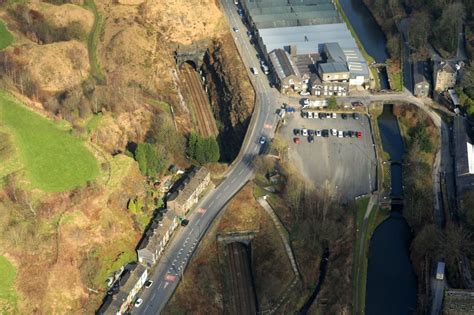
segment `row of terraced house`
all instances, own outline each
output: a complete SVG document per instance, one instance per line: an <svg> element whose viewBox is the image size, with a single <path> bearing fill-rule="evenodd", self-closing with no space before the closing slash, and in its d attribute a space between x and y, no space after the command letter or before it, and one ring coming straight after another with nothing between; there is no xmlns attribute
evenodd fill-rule
<svg viewBox="0 0 474 315"><path fill-rule="evenodd" d="M109 290L105 299L97 314L112 315L124 314L132 304L148 277L148 270L156 264L162 255L172 235L185 215L196 205L200 197L211 184L209 171L203 167L198 168L194 167L178 181L178 183L171 190L166 197L166 208L157 211L137 248L138 264L131 264L127 266L118 279Z"/></svg>

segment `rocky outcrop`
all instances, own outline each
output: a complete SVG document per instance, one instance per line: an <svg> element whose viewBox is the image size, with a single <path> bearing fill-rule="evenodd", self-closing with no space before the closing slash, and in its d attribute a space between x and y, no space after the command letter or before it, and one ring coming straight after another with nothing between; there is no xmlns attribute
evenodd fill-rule
<svg viewBox="0 0 474 315"><path fill-rule="evenodd" d="M221 144L221 156L224 160L229 161L233 160L237 155L242 144L254 107L255 94L246 72L244 64L241 60L230 33L214 41L207 54L204 61L203 71L206 76L207 88L211 103L214 115L218 121L219 135L219 141Z"/></svg>

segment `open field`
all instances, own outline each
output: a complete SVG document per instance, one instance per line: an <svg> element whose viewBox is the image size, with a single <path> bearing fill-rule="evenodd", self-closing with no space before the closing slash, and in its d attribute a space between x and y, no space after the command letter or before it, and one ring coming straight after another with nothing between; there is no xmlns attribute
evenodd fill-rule
<svg viewBox="0 0 474 315"><path fill-rule="evenodd" d="M14 282L16 277L16 269L4 256L0 256L0 314L11 314L16 312L16 308L17 298L14 286Z"/></svg>
<svg viewBox="0 0 474 315"><path fill-rule="evenodd" d="M59 128L57 124L42 117L23 106L11 96L4 92L0 92L0 121L13 136L13 142L19 153L19 157L24 167L26 178L30 183L32 187L51 192L65 191L85 184L96 177L99 171L97 163L92 153L88 151L81 141L71 135L66 131Z"/></svg>
<svg viewBox="0 0 474 315"><path fill-rule="evenodd" d="M4 49L13 43L14 39L13 35L8 31L4 22L0 20L0 50L2 50Z"/></svg>

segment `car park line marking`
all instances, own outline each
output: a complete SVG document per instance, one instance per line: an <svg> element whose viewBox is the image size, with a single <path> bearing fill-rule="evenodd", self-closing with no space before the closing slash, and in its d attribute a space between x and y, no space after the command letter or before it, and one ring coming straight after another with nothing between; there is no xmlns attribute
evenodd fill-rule
<svg viewBox="0 0 474 315"><path fill-rule="evenodd" d="M156 295L156 292L152 295L151 300L155 300L154 299Z"/></svg>
<svg viewBox="0 0 474 315"><path fill-rule="evenodd" d="M193 227L190 231L189 235L191 235L194 229Z"/></svg>
<svg viewBox="0 0 474 315"><path fill-rule="evenodd" d="M165 282L164 288L162 289L166 289L166 288L169 284L169 282Z"/></svg>
<svg viewBox="0 0 474 315"><path fill-rule="evenodd" d="M147 305L144 310L145 314L150 305Z"/></svg>
<svg viewBox="0 0 474 315"><path fill-rule="evenodd" d="M242 174L244 170L243 169L237 174L240 175Z"/></svg>
<svg viewBox="0 0 474 315"><path fill-rule="evenodd" d="M211 208L214 203L214 199L209 205L209 208L210 206Z"/></svg>

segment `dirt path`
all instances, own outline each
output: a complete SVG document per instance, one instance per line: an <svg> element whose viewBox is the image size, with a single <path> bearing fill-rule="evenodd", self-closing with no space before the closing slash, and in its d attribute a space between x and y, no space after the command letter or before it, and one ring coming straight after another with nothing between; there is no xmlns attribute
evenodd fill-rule
<svg viewBox="0 0 474 315"><path fill-rule="evenodd" d="M204 137L215 137L218 133L217 126L211 110L210 105L204 90L200 82L199 74L189 65L185 64L181 69L181 73L184 79L184 85L183 89L185 92L191 111L194 113L196 121L196 128L199 134Z"/></svg>

